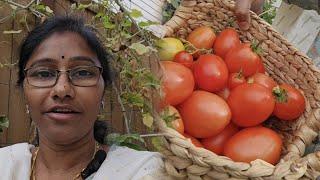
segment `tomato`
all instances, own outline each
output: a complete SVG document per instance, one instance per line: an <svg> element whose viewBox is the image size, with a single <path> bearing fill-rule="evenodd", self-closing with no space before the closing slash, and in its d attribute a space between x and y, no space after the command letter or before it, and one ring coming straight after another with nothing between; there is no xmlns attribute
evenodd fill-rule
<svg viewBox="0 0 320 180"><path fill-rule="evenodd" d="M244 43L246 44L241 44L236 47L232 49L226 54L225 59L226 64L230 73L234 73L242 71L244 76L247 77L252 75L257 72L259 64L259 61L261 61L260 57L254 52L248 43Z"/></svg>
<svg viewBox="0 0 320 180"><path fill-rule="evenodd" d="M163 66L163 71L164 75L162 84L165 95L165 102L169 104L170 105L176 105L181 103L182 102L192 94L194 87L195 84L193 76L191 70L180 64L175 62L169 61L162 61L161 63Z"/></svg>
<svg viewBox="0 0 320 180"><path fill-rule="evenodd" d="M273 93L276 99L276 104L274 110L274 115L280 119L285 120L293 120L301 116L305 110L306 106L304 97L300 91L290 85L286 84L282 84L274 89Z"/></svg>
<svg viewBox="0 0 320 180"><path fill-rule="evenodd" d="M275 101L271 91L270 91L265 87L261 85L254 83L250 84L246 83L239 86L232 90L227 101L232 113L232 121L237 125L241 127L246 127L255 126L261 123L266 120L272 114L275 105Z"/></svg>
<svg viewBox="0 0 320 180"><path fill-rule="evenodd" d="M190 139L192 143L193 144L197 147L203 148L203 146L200 142L199 140L194 137L191 136L191 135L184 133L183 135L188 139Z"/></svg>
<svg viewBox="0 0 320 180"><path fill-rule="evenodd" d="M199 27L194 30L188 35L187 40L188 41L194 46L199 49L208 49L212 48L213 45L215 40L216 36L212 28L205 26L201 26L203 27Z"/></svg>
<svg viewBox="0 0 320 180"><path fill-rule="evenodd" d="M229 108L226 102L220 97L214 94L204 91L194 91L190 97L179 106L180 113L184 122L185 132L197 138L205 138L213 136L219 133L229 124L231 117L231 113Z"/></svg>
<svg viewBox="0 0 320 180"><path fill-rule="evenodd" d="M223 98L226 102L230 94L230 92L229 88L224 88L224 89L216 93L216 94L222 98Z"/></svg>
<svg viewBox="0 0 320 180"><path fill-rule="evenodd" d="M194 76L197 86L201 89L211 92L217 92L221 90L227 85L228 77L228 70L226 65L224 61L219 57L215 55L211 54L204 54L206 55L201 55L198 59L194 64L193 70Z"/></svg>
<svg viewBox="0 0 320 180"><path fill-rule="evenodd" d="M264 75L265 71L265 68L263 63L261 59L260 60L258 64L258 67L256 72L259 73L263 73Z"/></svg>
<svg viewBox="0 0 320 180"><path fill-rule="evenodd" d="M190 69L192 69L193 61L193 56L185 51L182 51L177 54L175 56L173 61L181 64L185 66Z"/></svg>
<svg viewBox="0 0 320 180"><path fill-rule="evenodd" d="M224 130L215 136L207 138L205 138L200 140L201 143L204 147L205 148L217 154L218 155L222 155L225 143L235 134L239 131L239 127L234 124L231 121L224 129Z"/></svg>
<svg viewBox="0 0 320 180"><path fill-rule="evenodd" d="M224 59L225 57L225 56L230 49L234 48L240 44L240 41L239 36L235 29L231 28L226 28L228 29L223 30L217 37L214 44L214 53Z"/></svg>
<svg viewBox="0 0 320 180"><path fill-rule="evenodd" d="M156 42L156 46L158 47L158 52L160 60L165 60L169 61L173 60L174 57L178 52L183 51L185 50L184 46L180 40L175 38L163 38Z"/></svg>
<svg viewBox="0 0 320 180"><path fill-rule="evenodd" d="M184 132L184 125L180 114L176 108L172 106L167 106L161 113L161 115L163 115L167 117L171 117L175 118L173 120L169 122L169 127L171 127L175 129L175 130L181 134L185 133Z"/></svg>
<svg viewBox="0 0 320 180"><path fill-rule="evenodd" d="M224 155L228 157L237 162L244 162L249 163L257 159L260 159L275 165L280 159L282 144L282 140L278 134L274 131L270 129L265 127L260 126L256 127L246 128L240 131L230 138L225 145L224 150Z"/></svg>
<svg viewBox="0 0 320 180"><path fill-rule="evenodd" d="M259 73L257 73L252 76L248 78L248 82L251 83L256 83L264 86L270 90L270 91L274 90L272 89L277 86L277 84L272 78L265 74Z"/></svg>
<svg viewBox="0 0 320 180"><path fill-rule="evenodd" d="M228 84L228 88L232 90L233 89L238 86L246 82L246 80L242 74L241 72L237 73L231 73L229 76Z"/></svg>

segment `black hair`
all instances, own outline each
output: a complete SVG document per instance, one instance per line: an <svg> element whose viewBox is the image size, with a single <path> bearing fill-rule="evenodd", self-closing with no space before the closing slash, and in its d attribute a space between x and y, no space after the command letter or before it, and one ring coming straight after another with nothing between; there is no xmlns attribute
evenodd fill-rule
<svg viewBox="0 0 320 180"><path fill-rule="evenodd" d="M103 69L102 76L104 80L106 86L110 85L112 81L112 74L111 69L109 65L109 61L111 58L103 46L96 34L96 31L92 28L85 26L83 19L79 17L69 16L54 16L37 25L27 36L24 40L20 48L20 53L18 65L19 68L17 85L21 88L25 77L24 70L27 63L36 48L45 40L50 37L53 33L66 32L71 32L76 33L84 39L91 50L96 53L97 57L101 64ZM96 120L94 126L94 134L95 140L102 144L104 138L107 133L107 126L105 121Z"/></svg>

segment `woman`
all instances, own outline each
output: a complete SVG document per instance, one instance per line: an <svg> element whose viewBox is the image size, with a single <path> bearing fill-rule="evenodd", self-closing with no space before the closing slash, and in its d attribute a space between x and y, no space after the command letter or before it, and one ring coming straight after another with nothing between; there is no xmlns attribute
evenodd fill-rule
<svg viewBox="0 0 320 180"><path fill-rule="evenodd" d="M106 132L105 126L100 122L96 120L103 103L104 88L110 84L111 78L107 54L94 32L78 19L70 17L54 17L37 26L26 38L21 47L19 63L19 75L18 84L23 91L26 101L27 112L35 123L39 131L39 148L26 143L17 144L0 149L0 180L21 180L28 179L53 180L90 179L97 180L114 179L121 180L146 178L161 172L163 164L159 153L136 151L128 148L115 146L107 147L101 145Z"/></svg>

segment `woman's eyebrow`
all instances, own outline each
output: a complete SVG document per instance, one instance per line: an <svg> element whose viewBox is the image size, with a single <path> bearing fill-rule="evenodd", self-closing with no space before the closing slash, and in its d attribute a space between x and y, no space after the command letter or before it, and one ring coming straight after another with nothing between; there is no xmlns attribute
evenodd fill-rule
<svg viewBox="0 0 320 180"><path fill-rule="evenodd" d="M35 62L30 65L30 67L33 67L39 64L43 64L57 62L57 60L52 58L42 58L35 61ZM89 62L93 64L95 64L95 62L93 58L86 56L75 56L73 57L72 57L68 60L75 61L85 61Z"/></svg>
<svg viewBox="0 0 320 180"><path fill-rule="evenodd" d="M87 61L92 63L95 64L95 60L93 58L86 56L76 56L72 57L68 60L75 61L79 60L82 61Z"/></svg>
<svg viewBox="0 0 320 180"><path fill-rule="evenodd" d="M30 65L30 67L34 67L36 65L41 64L52 63L57 60L50 58L42 58L35 61L35 62Z"/></svg>

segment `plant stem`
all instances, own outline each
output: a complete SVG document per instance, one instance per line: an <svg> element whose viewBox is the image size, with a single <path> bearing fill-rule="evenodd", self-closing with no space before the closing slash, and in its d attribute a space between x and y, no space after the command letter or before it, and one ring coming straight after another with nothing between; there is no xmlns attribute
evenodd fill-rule
<svg viewBox="0 0 320 180"><path fill-rule="evenodd" d="M122 110L125 122L126 130L127 134L130 134L129 122L127 117L126 110L123 103L118 90L114 82L112 82L112 86L113 88L116 92L118 101L121 107L121 111Z"/></svg>
<svg viewBox="0 0 320 180"><path fill-rule="evenodd" d="M140 135L141 138L151 137L164 136L164 134L162 133L157 133L153 134L148 134Z"/></svg>

